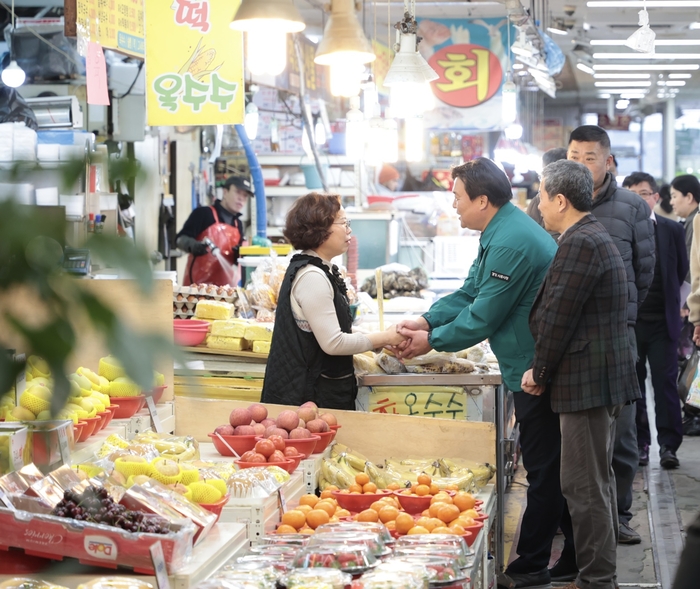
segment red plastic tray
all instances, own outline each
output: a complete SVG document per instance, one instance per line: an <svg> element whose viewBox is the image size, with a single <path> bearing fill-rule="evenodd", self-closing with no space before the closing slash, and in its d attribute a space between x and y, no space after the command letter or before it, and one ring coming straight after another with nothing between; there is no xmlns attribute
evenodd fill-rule
<svg viewBox="0 0 700 589"><path fill-rule="evenodd" d="M8 551L10 547L23 549L26 554L60 561L65 557L77 558L83 564L115 569L118 565L133 569L137 573L154 574L149 547L157 541L161 542L166 563L171 574L189 560L192 550L195 527L190 525L184 527L171 523L172 532L168 535L126 532L116 528L46 515L31 514L26 512L16 512L0 507L0 528L3 532L0 538L0 550Z"/></svg>

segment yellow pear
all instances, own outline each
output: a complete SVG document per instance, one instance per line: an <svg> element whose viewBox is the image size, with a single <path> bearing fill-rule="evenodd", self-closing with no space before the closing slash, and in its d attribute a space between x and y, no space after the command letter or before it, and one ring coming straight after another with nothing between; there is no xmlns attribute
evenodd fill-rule
<svg viewBox="0 0 700 589"><path fill-rule="evenodd" d="M36 419L40 421L46 420L50 420L52 418L50 410L44 410L37 414Z"/></svg>
<svg viewBox="0 0 700 589"><path fill-rule="evenodd" d="M36 420L36 415L24 407L19 406L13 408L6 416L6 421L32 421Z"/></svg>

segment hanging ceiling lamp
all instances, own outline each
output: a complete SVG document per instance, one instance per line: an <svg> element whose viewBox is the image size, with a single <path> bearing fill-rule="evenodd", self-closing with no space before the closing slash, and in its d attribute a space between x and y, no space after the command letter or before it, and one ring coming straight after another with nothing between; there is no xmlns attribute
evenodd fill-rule
<svg viewBox="0 0 700 589"><path fill-rule="evenodd" d="M298 11L291 0L243 0L230 25L232 29L245 32L247 37L247 49L246 53L248 68L253 75L278 75L286 68L287 44L286 34L300 32L306 27Z"/></svg>
<svg viewBox="0 0 700 589"><path fill-rule="evenodd" d="M396 54L384 81L384 85L390 89L391 95L391 105L394 116L400 118L407 118L421 115L432 108L434 100L430 82L439 78L437 74L418 51L417 47L419 40L417 33L418 26L415 17L415 0L404 0L405 11L403 19L395 24L397 31L397 37Z"/></svg>
<svg viewBox="0 0 700 589"><path fill-rule="evenodd" d="M331 93L335 96L344 96L349 97L359 94L364 64L374 61L376 57L368 40L364 33L356 16L356 0L331 0L330 9L330 16L326 24L323 36L316 50L315 64L330 66L330 73Z"/></svg>
<svg viewBox="0 0 700 589"><path fill-rule="evenodd" d="M2 70L1 79L6 86L14 88L21 86L24 82L26 78L26 74L14 58L14 52L12 48L15 44L11 38L10 53L11 60L9 65ZM15 19L14 0L13 0L11 6L12 28L13 35L15 31Z"/></svg>

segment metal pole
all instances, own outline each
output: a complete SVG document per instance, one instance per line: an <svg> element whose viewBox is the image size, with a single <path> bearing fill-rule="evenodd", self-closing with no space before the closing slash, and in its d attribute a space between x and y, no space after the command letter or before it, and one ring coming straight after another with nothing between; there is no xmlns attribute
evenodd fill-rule
<svg viewBox="0 0 700 589"><path fill-rule="evenodd" d="M496 527L494 535L494 553L496 574L502 572L504 563L504 515L506 482L505 461L505 442L504 438L505 420L505 397L506 393L505 386L502 384L495 388L496 418L496 438L497 444L496 467Z"/></svg>
<svg viewBox="0 0 700 589"><path fill-rule="evenodd" d="M668 183L676 176L676 156L675 133L675 97L669 97L665 104L665 109L663 117L663 136L664 140L663 144L664 152L663 164L664 178Z"/></svg>

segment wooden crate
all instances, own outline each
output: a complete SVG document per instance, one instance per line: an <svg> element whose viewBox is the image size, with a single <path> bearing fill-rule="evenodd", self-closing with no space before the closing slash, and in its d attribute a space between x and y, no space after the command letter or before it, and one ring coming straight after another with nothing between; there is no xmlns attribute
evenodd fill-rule
<svg viewBox="0 0 700 589"><path fill-rule="evenodd" d="M341 426L336 439L361 453L373 462L382 463L387 457L404 457L427 458L438 457L461 458L478 462L496 463L496 432L494 424L425 417L332 410ZM201 442L209 442L208 433L213 432L216 427L227 422L229 414L235 408L250 406L247 401L194 398L177 396L175 400L176 435L191 435ZM266 404L270 416L274 418L282 411L293 407L281 405Z"/></svg>

